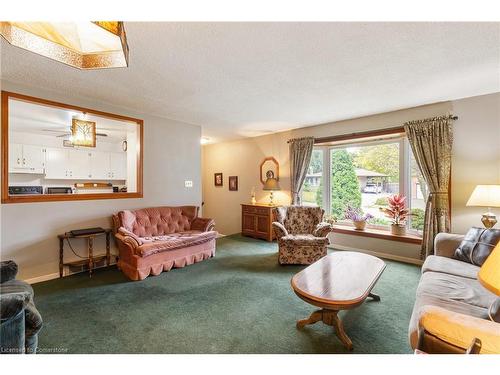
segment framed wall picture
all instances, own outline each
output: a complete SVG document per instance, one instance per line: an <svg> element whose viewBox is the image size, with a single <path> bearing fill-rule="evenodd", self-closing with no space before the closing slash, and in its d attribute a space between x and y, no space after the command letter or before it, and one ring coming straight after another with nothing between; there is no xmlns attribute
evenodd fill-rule
<svg viewBox="0 0 500 375"><path fill-rule="evenodd" d="M238 191L238 176L229 176L229 190L232 191Z"/></svg>
<svg viewBox="0 0 500 375"><path fill-rule="evenodd" d="M218 187L222 187L223 185L223 174L221 173L215 173L214 176L214 185Z"/></svg>

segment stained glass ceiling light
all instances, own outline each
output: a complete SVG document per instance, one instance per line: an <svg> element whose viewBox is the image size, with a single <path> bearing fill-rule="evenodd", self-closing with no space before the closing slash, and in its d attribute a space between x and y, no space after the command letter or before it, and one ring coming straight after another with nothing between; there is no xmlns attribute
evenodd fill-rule
<svg viewBox="0 0 500 375"><path fill-rule="evenodd" d="M97 69L123 67L127 67L129 52L123 22L115 21L87 22L0 22L0 33L10 44L66 64L81 69Z"/></svg>
<svg viewBox="0 0 500 375"><path fill-rule="evenodd" d="M91 121L87 121L75 118L72 119L71 135L70 139L72 144L76 146L92 147L96 147L96 123Z"/></svg>

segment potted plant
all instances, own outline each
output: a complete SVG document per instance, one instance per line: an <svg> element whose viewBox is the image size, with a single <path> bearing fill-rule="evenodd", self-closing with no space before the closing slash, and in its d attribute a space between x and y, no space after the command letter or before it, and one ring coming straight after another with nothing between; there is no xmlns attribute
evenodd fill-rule
<svg viewBox="0 0 500 375"><path fill-rule="evenodd" d="M346 209L344 214L345 218L352 221L354 225L356 230L364 230L366 225L367 221L373 218L374 217L370 213L364 214L363 213L360 209L354 208L349 205L348 205Z"/></svg>
<svg viewBox="0 0 500 375"><path fill-rule="evenodd" d="M399 194L387 197L389 206L388 208L379 208L387 217L391 219L391 230L392 234L401 236L406 234L406 220L408 216L410 216L409 210L406 207L406 197Z"/></svg>

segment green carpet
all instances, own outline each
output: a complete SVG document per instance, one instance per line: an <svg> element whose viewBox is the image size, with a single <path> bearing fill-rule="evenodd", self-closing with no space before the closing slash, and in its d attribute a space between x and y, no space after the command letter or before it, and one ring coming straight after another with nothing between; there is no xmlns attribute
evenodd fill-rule
<svg viewBox="0 0 500 375"><path fill-rule="evenodd" d="M296 320L308 317L314 308L296 297L290 286L290 279L303 266L279 266L277 262L277 244L234 235L217 240L217 257L180 269L174 269L138 282L129 281L115 268L99 270L90 279L86 273L35 284L35 301L45 323L39 337L39 347L43 350L61 349L70 353L347 353L330 326L318 322L299 331L295 327ZM367 301L355 310L340 312L347 333L353 341L354 353L410 353L407 331L420 271L418 267L387 260L387 267L373 291L382 297L382 302Z"/></svg>

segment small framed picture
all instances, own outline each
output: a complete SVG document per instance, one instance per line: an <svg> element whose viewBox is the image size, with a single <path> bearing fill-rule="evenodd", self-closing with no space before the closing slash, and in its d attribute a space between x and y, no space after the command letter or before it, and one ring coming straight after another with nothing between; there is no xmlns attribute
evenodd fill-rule
<svg viewBox="0 0 500 375"><path fill-rule="evenodd" d="M229 190L232 191L238 191L238 176L229 176Z"/></svg>
<svg viewBox="0 0 500 375"><path fill-rule="evenodd" d="M219 187L223 186L223 174L221 173L215 173L214 176L214 185Z"/></svg>

